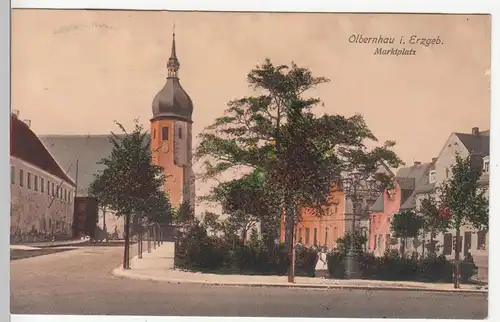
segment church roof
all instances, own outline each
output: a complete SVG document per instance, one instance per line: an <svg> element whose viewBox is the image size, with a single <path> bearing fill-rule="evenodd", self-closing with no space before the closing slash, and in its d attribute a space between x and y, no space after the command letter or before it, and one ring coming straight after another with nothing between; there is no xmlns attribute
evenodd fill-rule
<svg viewBox="0 0 500 322"><path fill-rule="evenodd" d="M154 97L152 105L153 119L163 118L172 119L177 119L189 122L191 122L193 108L193 104L191 99L181 85L178 76L178 72L180 65L176 55L175 38L175 32L173 35L171 56L170 57L167 64L168 70L168 74L167 81L163 88Z"/></svg>
<svg viewBox="0 0 500 322"><path fill-rule="evenodd" d="M104 166L98 163L101 159L109 156L113 148L112 144L109 140L110 135L41 135L40 139L48 150L59 161L61 165L66 167L73 164L68 174L75 182L77 180L76 169L76 162L78 159L78 174L77 189L78 196L87 196L89 187L98 171L104 169ZM149 142L150 138L148 134L145 139Z"/></svg>
<svg viewBox="0 0 500 322"><path fill-rule="evenodd" d="M55 159L53 155L48 150L34 132L29 128L27 124L20 120L15 116L11 115L10 142L10 155L20 159L38 168L63 180L72 185L75 185L72 179L68 176Z"/></svg>

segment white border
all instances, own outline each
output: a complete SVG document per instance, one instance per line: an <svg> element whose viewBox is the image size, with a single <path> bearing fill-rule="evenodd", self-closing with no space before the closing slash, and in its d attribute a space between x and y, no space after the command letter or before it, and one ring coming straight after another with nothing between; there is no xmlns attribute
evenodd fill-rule
<svg viewBox="0 0 500 322"><path fill-rule="evenodd" d="M259 0L208 0L204 1L198 0L82 0L12 0L11 8L84 9L178 10L183 11L242 11L325 12L422 13L492 13L492 85L491 89L492 93L491 132L490 154L492 159L490 174L490 214L490 230L498 226L500 211L500 198L494 198L500 194L500 132L500 125L492 120L500 120L500 101L497 96L500 91L500 64L498 60L500 56L500 25L497 20L500 15L498 0L439 0L416 0L412 1L390 0L346 0L342 2L327 0ZM120 317L46 316L12 315L12 321L152 321L183 320L196 321L215 320L229 320L225 318L176 318L146 317ZM7 86L1 86L1 96L5 106L10 107L9 95L10 91L9 80L4 77L10 69L9 57L10 11L6 1L1 1L6 7L1 9L3 14L1 39L3 60L1 75ZM0 220L5 233L0 235L3 243L8 244L9 210L9 163L7 156L1 160L0 171L4 171L2 192L5 208ZM489 275L489 318L500 317L500 310L494 308L495 298L500 299L497 287L490 287L498 282L499 277L494 274ZM489 236L490 254L490 272L500 271L499 258L496 250L500 240L500 236L490 232ZM10 309L9 300L10 296L8 275L3 273L0 288L6 291L1 311L9 313ZM8 121L10 114L7 107L4 111L5 115L3 129L9 129ZM7 151L8 135L0 136L1 143ZM9 260L8 247L0 247L8 264ZM251 317L243 320L256 320ZM331 320L346 320L344 319L327 319ZM9 269L7 265L2 268Z"/></svg>

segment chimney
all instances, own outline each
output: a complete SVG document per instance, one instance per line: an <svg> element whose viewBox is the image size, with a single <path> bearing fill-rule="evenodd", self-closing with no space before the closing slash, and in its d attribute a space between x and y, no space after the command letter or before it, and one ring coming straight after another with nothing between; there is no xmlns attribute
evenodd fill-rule
<svg viewBox="0 0 500 322"><path fill-rule="evenodd" d="M472 130L472 134L475 135L479 135L479 128L477 127L473 127Z"/></svg>
<svg viewBox="0 0 500 322"><path fill-rule="evenodd" d="M435 163L437 160L437 158L435 157L433 158L432 159L432 163Z"/></svg>
<svg viewBox="0 0 500 322"><path fill-rule="evenodd" d="M31 121L32 120L26 119L22 121L28 126L29 129L31 126Z"/></svg>
<svg viewBox="0 0 500 322"><path fill-rule="evenodd" d="M12 114L15 118L19 118L19 110L12 110Z"/></svg>
<svg viewBox="0 0 500 322"><path fill-rule="evenodd" d="M414 166L418 166L422 164L421 163L420 161L415 161L414 164Z"/></svg>

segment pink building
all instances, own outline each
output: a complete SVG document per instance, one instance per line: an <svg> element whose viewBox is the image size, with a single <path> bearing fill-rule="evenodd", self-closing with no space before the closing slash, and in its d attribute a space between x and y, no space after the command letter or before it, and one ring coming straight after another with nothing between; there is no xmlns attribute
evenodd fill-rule
<svg viewBox="0 0 500 322"><path fill-rule="evenodd" d="M370 223L369 246L369 251L373 252L376 256L382 256L386 250L393 248L398 249L398 241L391 238L390 223L392 215L402 210L414 209L416 206L416 200L415 196L418 191L419 184L425 176L430 171L434 164L430 163L423 164L416 161L412 167L401 168L397 173L394 182L394 188L386 190L383 194L382 193L371 208ZM409 243L414 241L408 240Z"/></svg>

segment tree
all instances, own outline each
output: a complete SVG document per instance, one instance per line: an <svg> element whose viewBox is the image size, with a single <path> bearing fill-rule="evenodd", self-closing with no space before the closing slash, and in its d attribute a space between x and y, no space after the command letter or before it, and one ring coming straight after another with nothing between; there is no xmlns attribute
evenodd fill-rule
<svg viewBox="0 0 500 322"><path fill-rule="evenodd" d="M399 238L401 243L400 248L401 256L404 257L406 244L408 238L414 238L418 237L422 229L423 221L421 217L417 215L414 211L410 210L403 210L393 215L391 221L391 232L394 237Z"/></svg>
<svg viewBox="0 0 500 322"><path fill-rule="evenodd" d="M362 229L355 229L354 232L347 232L344 236L337 239L336 242L336 247L338 251L344 254L347 254L351 246L354 245L356 250L364 249L363 248L367 241L367 237L363 233ZM354 240L351 239L354 238Z"/></svg>
<svg viewBox="0 0 500 322"><path fill-rule="evenodd" d="M185 225L191 222L195 217L194 210L189 201L183 201L179 206L178 208L174 209L173 208L173 213L172 217L174 222L179 225Z"/></svg>
<svg viewBox="0 0 500 322"><path fill-rule="evenodd" d="M457 154L455 158L455 163L451 168L451 174L453 175L439 186L438 193L440 204L440 214L448 219L450 227L455 230L455 238L456 242L455 251L455 273L454 284L455 288L459 288L460 276L460 249L457 244L460 240L460 228L467 224L471 224L477 229L488 229L489 213L488 200L486 196L486 191L479 184L479 180L483 172L482 167L476 167L472 166L470 156L463 158Z"/></svg>
<svg viewBox="0 0 500 322"><path fill-rule="evenodd" d="M228 221L235 224L231 226L240 233L244 243L248 232L257 223L261 222L261 231L265 233L268 246L274 243L275 234L268 230L266 223L278 221L281 211L280 206L279 197L268 185L268 177L264 171L257 169L240 178L222 183L212 188L210 194L202 197L202 200L210 202L218 202L222 207L222 211L229 216Z"/></svg>
<svg viewBox="0 0 500 322"><path fill-rule="evenodd" d="M109 139L113 146L111 154L100 161L104 168L97 173L89 189L89 195L97 198L100 202L119 216L125 216L125 243L123 265L124 269L129 269L129 243L131 218L142 218L149 215L168 214L170 210L168 199L164 193L159 193L163 185L165 178L162 168L152 164L150 145L146 132L136 119L133 132L128 133L120 123L115 122L124 135L117 135L112 132Z"/></svg>
<svg viewBox="0 0 500 322"><path fill-rule="evenodd" d="M418 212L422 219L423 246L425 248L425 236L430 233L430 240L428 246L428 251L431 252L435 251L435 242L434 237L439 233L444 232L448 229L449 225L449 221L447 219L440 215L440 211L438 203L435 197L429 194L424 197L418 210Z"/></svg>
<svg viewBox="0 0 500 322"><path fill-rule="evenodd" d="M291 260L291 266L289 270L289 281L293 282L294 275L293 268L293 240L300 207L315 207L320 215L331 191L332 185L338 182L342 172L348 171L361 161L371 160L373 156L393 155L390 144L377 148L376 153L367 157L365 143L377 140L359 114L348 118L338 115L324 115L319 117L312 113L312 108L322 103L319 98L306 97L305 93L321 84L327 83L328 79L321 77L314 77L308 69L300 67L293 63L289 66L283 65L274 66L268 58L262 64L253 69L247 76L248 84L256 90L257 96L246 97L232 101L222 117L218 118L200 134L200 143L195 152L195 159L206 158L204 178L214 178L228 170L237 167L246 167L252 170L260 169L269 177L267 191L276 195L284 212L286 224L286 240Z"/></svg>

